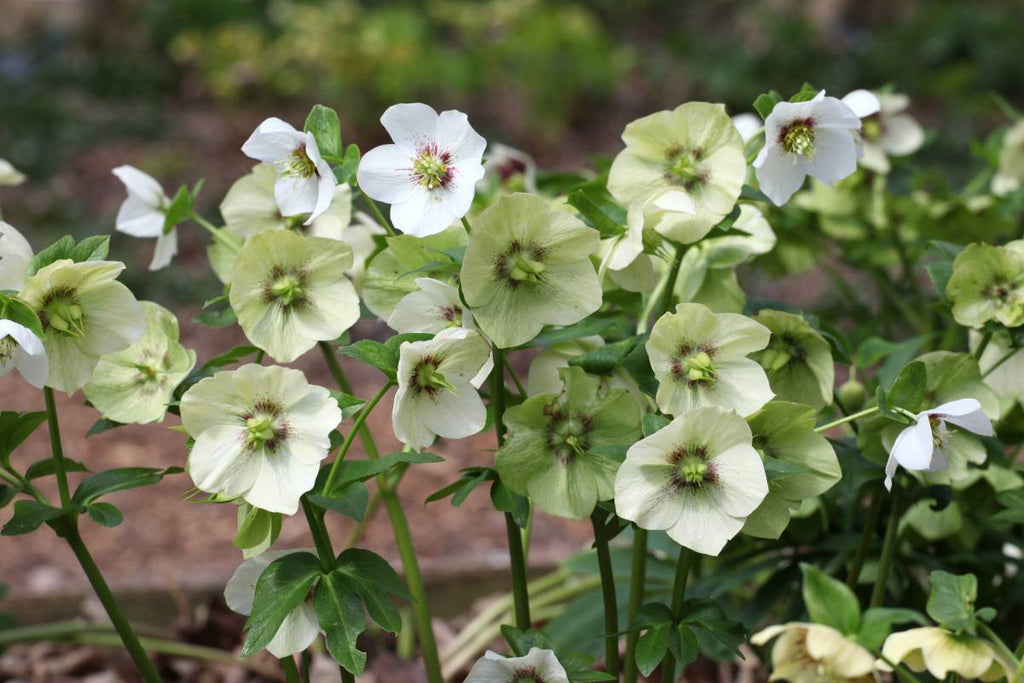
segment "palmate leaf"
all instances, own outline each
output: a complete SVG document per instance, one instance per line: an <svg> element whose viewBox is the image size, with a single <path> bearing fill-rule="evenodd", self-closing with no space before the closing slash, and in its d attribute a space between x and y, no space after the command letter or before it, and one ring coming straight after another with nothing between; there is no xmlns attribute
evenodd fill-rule
<svg viewBox="0 0 1024 683"><path fill-rule="evenodd" d="M352 674L357 675L361 674L365 667L367 655L358 649L356 643L359 635L365 628L365 623L363 606L359 596L348 588L345 578L340 573L334 572L324 577L317 586L313 596L313 606L319 624L324 633L328 650L334 660Z"/></svg>

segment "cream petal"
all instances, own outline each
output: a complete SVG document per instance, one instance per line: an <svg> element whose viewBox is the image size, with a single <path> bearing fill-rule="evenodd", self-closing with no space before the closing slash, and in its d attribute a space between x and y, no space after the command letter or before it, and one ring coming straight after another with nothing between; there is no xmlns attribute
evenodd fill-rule
<svg viewBox="0 0 1024 683"><path fill-rule="evenodd" d="M205 492L222 494L228 497L237 497L249 489L259 474L263 458L259 455L246 453L244 448L246 435L245 429L240 426L219 425L211 427L200 434L196 439L188 459L188 471L196 487Z"/></svg>
<svg viewBox="0 0 1024 683"><path fill-rule="evenodd" d="M128 288L118 282L109 282L104 285L82 292L79 298L79 302L82 308L86 335L79 341L83 351L98 356L124 349L136 341L145 332L145 317L141 307Z"/></svg>
<svg viewBox="0 0 1024 683"><path fill-rule="evenodd" d="M768 485L762 461L756 450L748 444L737 444L714 456L711 461L720 482L720 502L724 511L733 517L746 517L757 509L768 493Z"/></svg>
<svg viewBox="0 0 1024 683"><path fill-rule="evenodd" d="M728 542L741 530L744 521L726 513L722 507L718 491L708 490L696 495L691 494L685 497L677 521L667 531L668 535L679 544L703 554L717 556Z"/></svg>
<svg viewBox="0 0 1024 683"><path fill-rule="evenodd" d="M642 528L650 530L665 530L676 524L686 503L681 495L677 495L671 487L672 468L666 464L662 454L659 465L639 463L632 457L628 457L618 470L615 480L615 497L617 514L621 517L633 521Z"/></svg>
<svg viewBox="0 0 1024 683"><path fill-rule="evenodd" d="M897 114L883 118L883 128L880 143L884 150L893 156L902 156L911 154L919 149L924 143L924 131L918 122L910 116L905 114Z"/></svg>

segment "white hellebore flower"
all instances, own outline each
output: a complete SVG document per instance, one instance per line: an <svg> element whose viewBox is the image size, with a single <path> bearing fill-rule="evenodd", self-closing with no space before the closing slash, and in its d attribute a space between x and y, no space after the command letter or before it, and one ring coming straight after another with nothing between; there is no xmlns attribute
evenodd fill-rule
<svg viewBox="0 0 1024 683"><path fill-rule="evenodd" d="M252 612L257 582L261 573L275 560L296 552L317 553L312 549L292 550L291 549L267 551L255 557L245 560L236 570L225 586L224 595L227 606L236 613L249 616ZM310 646L321 631L311 601L307 599L288 613L278 630L266 648L274 656L280 658L288 657L303 651Z"/></svg>
<svg viewBox="0 0 1024 683"><path fill-rule="evenodd" d="M115 224L116 230L134 237L145 238L156 238L156 246L153 258L148 269L154 271L167 267L177 252L177 232L175 226L165 232L166 215L170 202L159 183L149 175L131 166L123 165L111 171L125 185L128 195L119 210Z"/></svg>
<svg viewBox="0 0 1024 683"><path fill-rule="evenodd" d="M185 392L180 405L182 425L195 442L188 459L188 471L198 489L228 498L241 497L255 508L292 515L297 511L300 496L314 487L320 463L327 455L330 447L329 435L341 421L341 411L327 389L309 384L301 371L282 367L248 364L234 371L224 371L202 380Z"/></svg>
<svg viewBox="0 0 1024 683"><path fill-rule="evenodd" d="M465 308L459 296L458 289L452 285L436 279L423 277L415 280L418 289L403 297L387 320L387 324L399 333L424 333L435 334L447 328L458 327L474 329L472 313Z"/></svg>
<svg viewBox="0 0 1024 683"><path fill-rule="evenodd" d="M744 112L731 117L732 122L745 144L751 140L763 130L764 125L760 117L755 114L748 112Z"/></svg>
<svg viewBox="0 0 1024 683"><path fill-rule="evenodd" d="M488 651L474 664L464 683L569 683L568 675L553 651L532 647L525 657L504 657L492 651Z"/></svg>
<svg viewBox="0 0 1024 683"><path fill-rule="evenodd" d="M454 110L444 111L439 115L433 108L421 103L392 105L379 119L395 143L374 148L362 157L357 174L358 185L370 198L391 204L390 217L395 227L407 234L426 236L441 232L468 212L474 196L476 182L483 177L485 170L481 162L486 142L469 124L466 114Z"/></svg>
<svg viewBox="0 0 1024 683"><path fill-rule="evenodd" d="M888 157L909 155L918 150L924 142L924 131L914 118L903 112L909 105L909 99L906 95L895 93L875 93L865 90L855 90L842 98L842 102L851 108L862 121L861 137L863 152L859 161L863 167L881 174L889 173L891 166Z"/></svg>
<svg viewBox="0 0 1024 683"><path fill-rule="evenodd" d="M480 431L486 423L486 409L477 391L492 367L490 344L479 332L460 328L450 328L440 332L431 340L401 343L397 374L399 385L393 405L393 427L396 437L409 447L419 450L429 447L437 436L455 439L463 438Z"/></svg>
<svg viewBox="0 0 1024 683"><path fill-rule="evenodd" d="M277 178L274 188L274 195L282 216L309 214L305 221L307 226L328 209L332 201L337 181L329 164L322 158L315 139L312 133L299 131L279 118L271 117L262 122L242 146L241 151L251 158L271 164L277 169Z"/></svg>
<svg viewBox="0 0 1024 683"><path fill-rule="evenodd" d="M0 320L0 378L15 368L28 383L38 388L43 388L47 380L49 372L47 358L42 341L29 329L11 320Z"/></svg>
<svg viewBox="0 0 1024 683"><path fill-rule="evenodd" d="M853 132L861 128L860 119L849 107L837 98L825 96L825 91L820 91L812 100L801 102L778 102L765 121L765 144L753 163L761 191L779 206L784 205L802 185L806 176L810 175L830 185L852 174L856 169L858 154L857 143Z"/></svg>
<svg viewBox="0 0 1024 683"><path fill-rule="evenodd" d="M4 159L0 159L0 186L13 186L18 185L24 182L26 176L15 168L10 162Z"/></svg>
<svg viewBox="0 0 1024 683"><path fill-rule="evenodd" d="M19 291L23 285L27 268L33 257L33 252L27 240L12 226L6 222L0 221L0 290L8 290Z"/></svg>
<svg viewBox="0 0 1024 683"><path fill-rule="evenodd" d="M982 436L990 436L994 433L990 420L981 409L980 401L972 398L964 398L945 403L933 409L918 413L916 424L908 427L899 434L892 448L885 469L886 473L885 486L891 491L892 479L898 465L913 471L939 471L948 467L949 432L946 427L947 423Z"/></svg>

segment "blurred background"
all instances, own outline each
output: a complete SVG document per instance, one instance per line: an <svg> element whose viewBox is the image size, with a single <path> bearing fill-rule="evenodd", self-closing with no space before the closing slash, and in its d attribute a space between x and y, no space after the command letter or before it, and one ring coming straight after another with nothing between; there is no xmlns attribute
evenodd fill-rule
<svg viewBox="0 0 1024 683"><path fill-rule="evenodd" d="M336 0L3 0L0 46L0 155L29 177L20 187L0 189L3 214L38 250L63 234L110 233L125 190L109 170L129 163L160 179L168 193L205 177L199 208L213 222L225 190L253 164L238 149L257 123L272 115L300 126L311 105L320 101L340 112L344 140L365 150L385 140L378 118L390 103L419 101L465 111L480 134L532 154L542 168L570 171L619 150L622 127L637 117L690 100L724 101L732 114L749 111L756 95L771 88L788 96L807 81L834 94L889 85L912 96L911 110L930 133L915 162L933 172L934 183L956 189L972 176L980 149L971 147L1009 119L996 94L1024 109L1024 9L1018 0L815 0L746 0L691 3L653 0L429 0L425 2ZM88 528L84 532L116 588L133 592L142 611L150 588L169 589L171 600L159 608L175 616L181 637L229 648L236 646L240 619L223 631L200 618L183 595L202 587L215 594L237 564L233 507L182 505L183 480L116 498L127 520L115 530ZM446 502L423 508L424 496L452 481L458 468L478 463L490 443L483 437L436 449L450 460L403 487L424 565L439 597L444 583L505 566L504 525L482 494L456 515ZM111 255L129 265L123 278L138 295L180 310L184 344L198 350L200 363L244 340L237 331L200 329L190 322L201 301L220 292L205 260L206 235L186 225L180 254L171 269L148 273L152 242L114 234ZM45 529L30 537L0 538L0 581L11 589L5 608L31 621L67 615L65 595L81 595L84 581L69 552ZM96 467L183 464L181 436L157 427L127 427L82 441L96 415L76 396L61 403L69 454ZM546 519L538 521L531 561L544 567L584 546L590 527ZM0 381L0 404L4 409L37 410L43 399L10 376ZM387 521L381 516L367 527L365 544L397 562ZM44 435L37 433L19 454L25 466L45 453ZM301 523L285 527L283 545L307 545ZM381 378L366 370L354 376L366 393L376 390ZM298 364L322 384L330 381L315 359ZM71 667L52 680L80 680L90 670ZM386 407L373 415L378 431L390 433ZM31 665L54 657L21 653ZM452 602L441 615L452 618L461 606ZM407 672L380 680L417 680ZM235 630L235 641L214 634ZM347 533L346 519L333 532Z"/></svg>

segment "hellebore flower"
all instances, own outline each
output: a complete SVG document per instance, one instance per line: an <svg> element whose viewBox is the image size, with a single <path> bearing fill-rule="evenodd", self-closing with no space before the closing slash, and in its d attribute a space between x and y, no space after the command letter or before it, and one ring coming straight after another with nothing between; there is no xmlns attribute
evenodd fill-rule
<svg viewBox="0 0 1024 683"><path fill-rule="evenodd" d="M456 327L474 328L472 315L463 305L457 288L450 284L431 278L416 278L417 290L405 296L397 305L387 321L388 325L401 334L414 332L435 334L447 328Z"/></svg>
<svg viewBox="0 0 1024 683"><path fill-rule="evenodd" d="M292 515L297 511L300 497L314 486L320 463L328 455L331 433L341 421L341 410L327 389L309 384L302 372L284 367L249 364L232 371L223 371L202 380L187 390L180 401L182 425L195 442L188 459L188 470L196 487L203 491L229 498L241 497L255 508Z"/></svg>
<svg viewBox="0 0 1024 683"><path fill-rule="evenodd" d="M0 186L14 186L19 185L24 182L26 176L15 168L10 162L4 159L0 159Z"/></svg>
<svg viewBox="0 0 1024 683"><path fill-rule="evenodd" d="M946 293L952 304L952 313L958 323L965 326L979 328L989 321L994 320L1007 327L1017 327L1024 323L1024 240L1014 240L1003 246L993 246L979 243L968 245L954 260L952 274L946 286Z"/></svg>
<svg viewBox="0 0 1024 683"><path fill-rule="evenodd" d="M1000 197L1018 190L1024 182L1024 120L1017 122L1006 132L999 157L997 171L993 177L991 183L992 192Z"/></svg>
<svg viewBox="0 0 1024 683"><path fill-rule="evenodd" d="M533 647L524 657L504 657L488 650L474 665L463 683L569 683L569 678L564 668L559 662L554 652Z"/></svg>
<svg viewBox="0 0 1024 683"><path fill-rule="evenodd" d="M890 634L882 647L882 655L894 663L903 663L915 672L927 671L938 680L945 680L949 674L956 674L967 680L995 681L1004 679L1013 681L1016 666L999 654L992 645L983 639L966 633L957 634L940 627L922 627Z"/></svg>
<svg viewBox="0 0 1024 683"><path fill-rule="evenodd" d="M419 103L393 105L381 116L381 122L393 140L393 144L379 146L366 153L360 161L357 178L360 187L370 198L391 204L390 217L395 227L405 233L418 236L426 236L440 232L468 213L475 193L475 185L485 174L482 158L487 142L472 129L465 114L454 110L445 111L440 114L427 105Z"/></svg>
<svg viewBox="0 0 1024 683"><path fill-rule="evenodd" d="M12 226L6 222L0 221L0 290L6 290L19 291L24 283L26 271L33 257L33 252L27 240Z"/></svg>
<svg viewBox="0 0 1024 683"><path fill-rule="evenodd" d="M175 226L167 226L167 211L171 201L165 194L159 183L149 175L131 166L123 165L112 170L113 174L125 185L128 195L119 210L115 223L116 230L134 237L157 239L153 258L148 269L154 271L167 267L177 253L177 231Z"/></svg>
<svg viewBox="0 0 1024 683"><path fill-rule="evenodd" d="M875 683L876 658L867 649L847 638L838 630L822 624L792 622L785 624L771 626L751 636L750 643L761 646L777 638L772 650L772 672L769 681L788 681L792 683Z"/></svg>
<svg viewBox="0 0 1024 683"><path fill-rule="evenodd" d="M829 343L800 316L780 311L764 309L754 318L771 331L771 338L766 349L751 355L767 372L770 385L776 396L783 400L800 403L819 409L832 403L834 384L834 367Z"/></svg>
<svg viewBox="0 0 1024 683"><path fill-rule="evenodd" d="M47 381L49 371L48 362L43 343L31 330L11 320L0 319L0 378L16 369L29 384L38 388L43 388Z"/></svg>
<svg viewBox="0 0 1024 683"><path fill-rule="evenodd" d="M887 174L891 169L890 156L908 156L918 150L924 142L924 131L916 120L904 112L909 105L909 99L905 94L891 93L875 93L864 90L856 90L843 97L842 102L851 108L862 121L861 136L863 152L859 162L863 167L878 173Z"/></svg>

